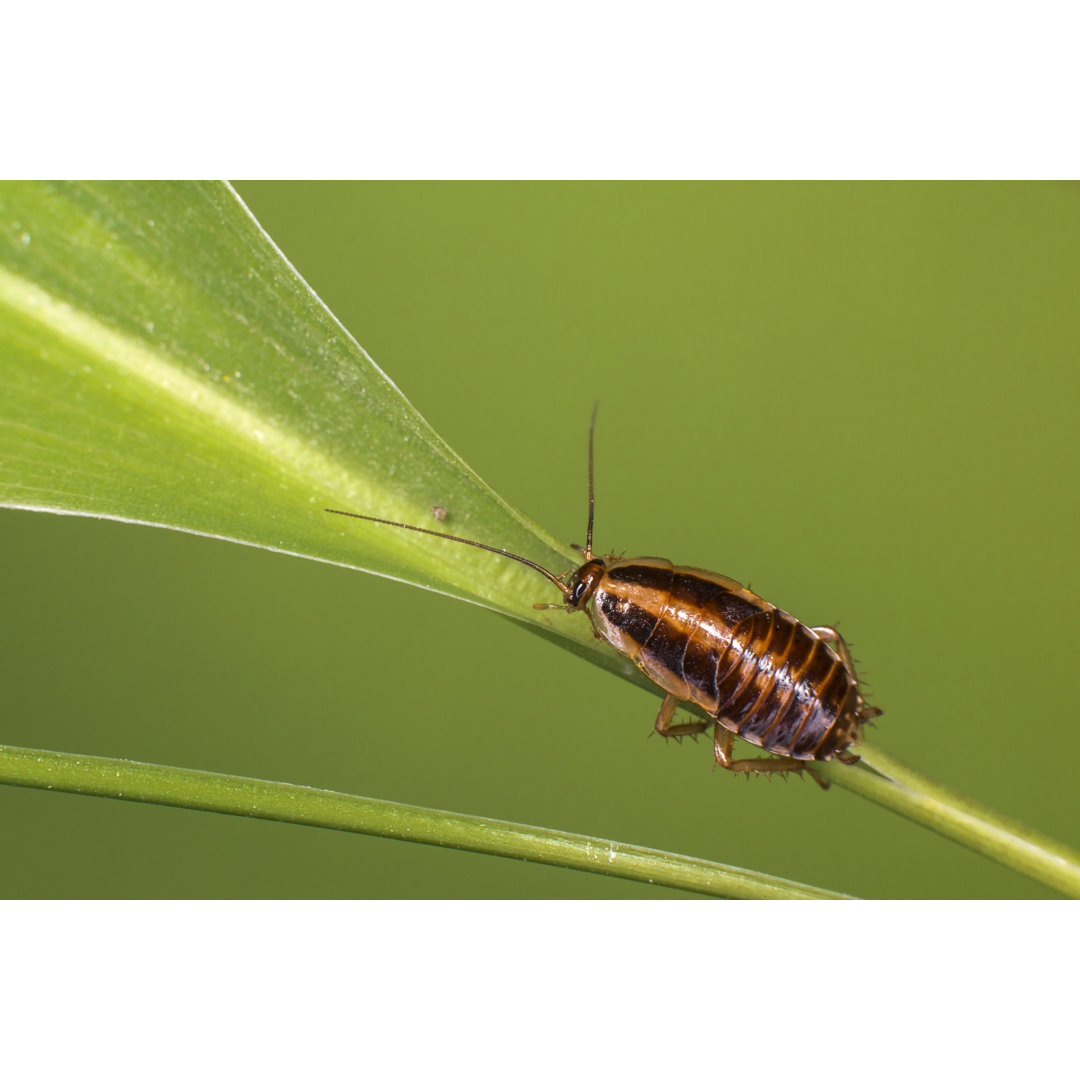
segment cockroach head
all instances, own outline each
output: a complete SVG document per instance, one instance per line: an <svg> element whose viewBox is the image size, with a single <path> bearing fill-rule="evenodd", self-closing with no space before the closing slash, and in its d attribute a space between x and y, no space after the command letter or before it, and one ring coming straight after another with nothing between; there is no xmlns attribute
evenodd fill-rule
<svg viewBox="0 0 1080 1080"><path fill-rule="evenodd" d="M591 559L576 570L567 583L566 605L568 609L576 611L584 609L594 593L605 572L605 565L602 559Z"/></svg>

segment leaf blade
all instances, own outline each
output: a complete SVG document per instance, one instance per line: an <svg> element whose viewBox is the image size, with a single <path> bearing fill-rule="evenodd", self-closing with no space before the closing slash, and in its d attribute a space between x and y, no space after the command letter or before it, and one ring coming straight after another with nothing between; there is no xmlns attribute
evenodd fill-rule
<svg viewBox="0 0 1080 1080"><path fill-rule="evenodd" d="M590 632L581 622L535 613L532 603L551 599L550 586L526 567L465 547L324 514L327 506L430 526L433 502L450 509L445 529L515 552L560 572L575 563L572 553L493 492L438 436L294 271L229 187L217 184L19 184L0 185L0 349L4 358L0 415L0 503L10 507L92 515L182 529L363 569L479 603L592 649Z"/></svg>

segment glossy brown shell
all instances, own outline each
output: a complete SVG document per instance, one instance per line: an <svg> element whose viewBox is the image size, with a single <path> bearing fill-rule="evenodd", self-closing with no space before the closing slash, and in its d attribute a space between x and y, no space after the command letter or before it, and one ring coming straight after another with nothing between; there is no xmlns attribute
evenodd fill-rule
<svg viewBox="0 0 1080 1080"><path fill-rule="evenodd" d="M839 657L813 630L728 577L694 568L677 566L662 558L603 559L604 568L586 609L597 633L632 661L655 683L681 700L695 703L737 736L775 754L803 760L825 760L849 746L858 733L858 688Z"/></svg>

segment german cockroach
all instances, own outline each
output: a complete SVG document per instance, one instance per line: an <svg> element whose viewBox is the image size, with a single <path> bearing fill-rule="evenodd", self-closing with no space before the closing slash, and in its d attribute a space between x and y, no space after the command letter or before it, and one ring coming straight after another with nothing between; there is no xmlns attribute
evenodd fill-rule
<svg viewBox="0 0 1080 1080"><path fill-rule="evenodd" d="M802 770L808 762L836 759L848 765L860 760L848 750L858 740L862 724L881 713L864 702L850 652L842 636L832 627L810 627L725 576L652 557L592 556L594 509L593 461L596 408L589 432L588 470L589 504L587 532L582 565L559 576L520 555L482 543L394 521L338 510L327 511L467 544L515 560L539 572L563 594L563 603L534 606L587 612L595 635L623 654L666 693L655 723L655 733L668 738L699 734L713 724L716 764L733 772L766 773ZM733 760L732 748L735 735L777 757ZM711 719L672 724L679 703L697 704Z"/></svg>

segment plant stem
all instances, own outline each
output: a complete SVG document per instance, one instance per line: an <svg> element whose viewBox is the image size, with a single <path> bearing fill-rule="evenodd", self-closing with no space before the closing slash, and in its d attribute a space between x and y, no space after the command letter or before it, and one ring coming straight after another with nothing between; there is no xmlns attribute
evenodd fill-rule
<svg viewBox="0 0 1080 1080"><path fill-rule="evenodd" d="M609 840L277 782L109 758L0 746L0 779L2 783L180 807L342 830L442 846L571 868L722 897L744 899L850 899L845 895L738 868Z"/></svg>
<svg viewBox="0 0 1080 1080"><path fill-rule="evenodd" d="M862 760L870 769L831 762L820 765L820 771L831 781L973 849L1070 897L1080 898L1080 853L988 809L931 780L893 758L878 747L863 745L857 748Z"/></svg>

